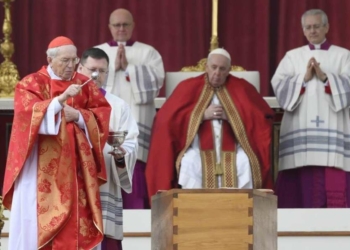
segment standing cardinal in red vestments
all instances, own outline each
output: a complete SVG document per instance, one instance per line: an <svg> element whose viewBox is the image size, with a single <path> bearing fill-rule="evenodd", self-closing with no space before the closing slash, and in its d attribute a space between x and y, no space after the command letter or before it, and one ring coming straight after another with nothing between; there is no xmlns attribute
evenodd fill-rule
<svg viewBox="0 0 350 250"><path fill-rule="evenodd" d="M25 77L16 85L14 101L14 117L7 161L3 191L3 204L11 210L9 241L9 249L91 249L103 240L102 216L99 192L99 186L105 182L106 178L105 164L102 150L108 137L108 126L111 108L93 82L81 86L88 78L74 71L76 65L79 61L76 48L71 40L65 37L57 37L49 44L47 52L48 65L36 72Z"/></svg>
<svg viewBox="0 0 350 250"><path fill-rule="evenodd" d="M179 84L170 97L157 113L152 131L151 145L146 170L146 174L149 196L153 195L159 190L166 190L180 186L184 188L217 188L224 187L247 188L272 188L272 182L270 168L271 121L273 112L251 84L242 79L237 78L229 74L231 62L230 54L225 49L215 49L209 54L205 74L186 80Z"/></svg>

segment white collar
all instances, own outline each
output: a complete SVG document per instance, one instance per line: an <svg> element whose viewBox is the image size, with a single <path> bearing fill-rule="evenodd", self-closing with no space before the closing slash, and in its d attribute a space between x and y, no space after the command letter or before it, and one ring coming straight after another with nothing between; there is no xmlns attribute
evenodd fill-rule
<svg viewBox="0 0 350 250"><path fill-rule="evenodd" d="M311 44L314 45L315 49L320 49L322 44L327 40L325 39L319 44Z"/></svg>
<svg viewBox="0 0 350 250"><path fill-rule="evenodd" d="M53 71L50 65L48 65L47 70L48 73L51 79L59 80L63 80L63 79L56 75ZM69 80L71 80L70 78Z"/></svg>

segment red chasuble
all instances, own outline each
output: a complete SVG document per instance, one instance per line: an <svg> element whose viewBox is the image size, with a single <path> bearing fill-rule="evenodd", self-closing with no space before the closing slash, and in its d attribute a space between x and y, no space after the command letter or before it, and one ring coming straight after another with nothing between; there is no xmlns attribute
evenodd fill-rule
<svg viewBox="0 0 350 250"><path fill-rule="evenodd" d="M81 84L88 79L84 76L76 72L70 81L54 80L49 77L45 66L41 70L22 79L16 86L14 104L14 117L7 161L3 191L3 202L6 207L11 209L12 198L14 190L14 184L22 169L35 143L38 144L37 208L38 224L38 247L44 249L90 249L103 240L103 234L102 217L99 192L99 185L105 183L106 177L105 165L102 150L106 142L109 128L110 106L98 89L93 83L84 86L79 94L74 97L68 99L66 103L80 112L84 119L93 149L89 144L84 131L75 123L65 121L64 110L61 111L62 120L58 135L43 135L38 133L40 125L52 99L64 92L70 84Z"/></svg>
<svg viewBox="0 0 350 250"><path fill-rule="evenodd" d="M181 82L156 115L152 131L152 136L146 170L146 174L148 190L150 198L154 194L159 190L167 190L178 186L178 177L182 157L202 125L202 118L205 110L210 104L214 93L217 95L228 117L228 123L232 130L235 137L235 141L239 143L247 155L250 162L253 179L253 188L272 188L272 182L270 170L271 120L273 112L264 100L252 85L245 80L229 75L224 86L218 89L214 89L207 83L206 74Z"/></svg>

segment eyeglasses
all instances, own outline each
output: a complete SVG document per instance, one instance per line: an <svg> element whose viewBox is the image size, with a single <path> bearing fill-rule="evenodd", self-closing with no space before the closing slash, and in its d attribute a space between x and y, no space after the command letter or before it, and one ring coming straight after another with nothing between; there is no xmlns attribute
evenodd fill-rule
<svg viewBox="0 0 350 250"><path fill-rule="evenodd" d="M324 24L317 24L313 25L308 25L303 27L304 30L309 31L313 29L316 30L318 30L325 26Z"/></svg>
<svg viewBox="0 0 350 250"><path fill-rule="evenodd" d="M119 29L123 27L123 28L127 28L131 26L131 23L119 23L115 24L110 24L111 26L117 29Z"/></svg>
<svg viewBox="0 0 350 250"><path fill-rule="evenodd" d="M98 72L101 74L106 74L107 75L108 74L108 70L104 69L89 68L83 65L81 65L92 73L95 72L99 71Z"/></svg>
<svg viewBox="0 0 350 250"><path fill-rule="evenodd" d="M68 58L63 58L59 59L60 62L65 65L69 65L70 62L74 65L78 64L80 60L77 56L76 58L70 58L72 59Z"/></svg>

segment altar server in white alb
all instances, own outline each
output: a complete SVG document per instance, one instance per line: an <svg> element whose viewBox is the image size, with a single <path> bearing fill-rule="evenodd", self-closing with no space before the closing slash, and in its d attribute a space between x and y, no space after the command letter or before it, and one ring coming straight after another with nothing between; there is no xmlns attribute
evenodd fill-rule
<svg viewBox="0 0 350 250"><path fill-rule="evenodd" d="M139 147L138 155L134 173L132 194L127 194L123 193L124 207L132 209L149 208L149 203L147 197L146 183L144 173L148 155L150 135L154 117L156 112L155 108L154 101L163 85L164 77L164 69L162 59L159 53L152 47L146 44L131 40L132 33L135 25L132 14L128 10L122 9L117 9L111 13L109 21L109 28L112 34L113 40L97 46L107 53L111 61L109 68L109 75L106 87L106 91L116 95L123 99L129 104L133 116L136 120L139 128L140 133L138 137Z"/></svg>
<svg viewBox="0 0 350 250"><path fill-rule="evenodd" d="M106 93L101 87L106 80L108 75L108 69L109 59L107 55L103 50L96 48L90 48L83 52L78 68L78 72L90 78L93 72L99 72L99 76L94 82L99 88L112 108L109 125L109 131L128 131L124 141L120 148L121 153L114 153L113 149L110 145L106 144L103 150L104 159L106 164L107 182L100 187L103 223L105 237L100 245L96 249L106 250L111 249L118 250L122 250L121 240L123 239L123 212L121 188L130 194L132 188L132 178L136 161L138 146L137 137L139 132L135 119L132 117L129 106L124 100L110 93Z"/></svg>
<svg viewBox="0 0 350 250"><path fill-rule="evenodd" d="M276 186L276 190L279 200L279 207L288 208L350 207L350 128L349 116L350 94L350 52L346 49L331 44L326 38L329 27L327 15L321 10L313 9L304 13L301 20L303 32L310 44L289 51L281 61L272 79L272 85L279 104L285 111L282 122L280 134L279 157L279 174Z"/></svg>

